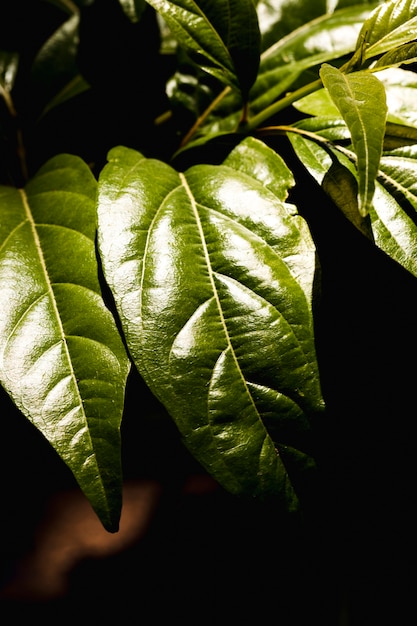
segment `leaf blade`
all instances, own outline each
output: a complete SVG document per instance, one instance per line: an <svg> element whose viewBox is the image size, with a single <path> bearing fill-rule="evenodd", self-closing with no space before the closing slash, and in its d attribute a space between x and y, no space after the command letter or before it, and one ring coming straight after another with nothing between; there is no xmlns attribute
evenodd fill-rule
<svg viewBox="0 0 417 626"><path fill-rule="evenodd" d="M369 59L381 54L392 51L396 48L413 41L416 37L417 29L417 3L413 0L398 0L395 2L386 2L375 8L369 17L364 23L358 37L358 47L363 45L364 55L364 59Z"/></svg>
<svg viewBox="0 0 417 626"><path fill-rule="evenodd" d="M297 506L297 498L278 450L282 442L273 442L262 419L273 421L279 433L279 422L308 426L307 414L323 409L312 332L312 316L308 297L309 289L300 286L293 257L300 255L314 275L314 250L305 232L301 237L294 221L294 208L284 205L275 194L250 176L229 166L195 166L181 175L161 162L153 162L132 151L119 149L112 152L99 180L99 243L105 274L113 292L132 357L142 375L176 422L186 444L199 461L230 491L262 496L273 493L280 496L290 508ZM128 246L115 251L110 224L116 210ZM264 214L253 211L254 197L263 197ZM274 287L269 287L265 272L270 276Z"/></svg>
<svg viewBox="0 0 417 626"><path fill-rule="evenodd" d="M320 73L323 83L340 112L348 127L351 134L352 143L358 159L359 187L358 194L360 214L365 218L372 204L372 199L375 187L375 181L382 152L386 121L388 111L384 86L376 77L371 74L360 72L346 75L336 68L325 64L321 68Z"/></svg>
<svg viewBox="0 0 417 626"><path fill-rule="evenodd" d="M241 90L244 101L246 100L249 90L256 78L259 65L260 47L260 33L256 10L253 0L161 0L147 0L150 5L160 13L180 43L192 53L197 54L201 68L218 78L221 82Z"/></svg>
<svg viewBox="0 0 417 626"><path fill-rule="evenodd" d="M79 158L61 155L47 163L24 189L1 188L2 215L0 257L0 283L3 303L0 318L0 381L17 406L48 440L69 467L105 527L111 531L117 528L121 504L120 426L124 388L129 368L129 363L112 315L102 301L95 252L95 181L86 165Z"/></svg>
<svg viewBox="0 0 417 626"><path fill-rule="evenodd" d="M417 229L415 216L404 210L404 200L412 205L414 210L417 210L417 192L415 184L416 166L415 146L396 149L391 156L384 156L381 160L381 170L376 183L374 204L367 217L370 223L372 239L379 248L413 275L417 277L417 256L415 248ZM318 183L323 184L330 172L335 159L356 178L358 177L356 169L347 157L336 149L332 151L334 158L332 159L328 151L307 137L297 134L291 134L290 140L298 156ZM340 203L335 195L331 194L332 198L350 221L366 235L370 236L369 227L354 214L355 210L353 199L347 209L343 205L349 202L349 197L345 189L340 185L340 181L334 180L334 185L339 185L339 198L343 197ZM321 133L321 121L316 118L297 123L301 128L307 127L309 131L315 130Z"/></svg>

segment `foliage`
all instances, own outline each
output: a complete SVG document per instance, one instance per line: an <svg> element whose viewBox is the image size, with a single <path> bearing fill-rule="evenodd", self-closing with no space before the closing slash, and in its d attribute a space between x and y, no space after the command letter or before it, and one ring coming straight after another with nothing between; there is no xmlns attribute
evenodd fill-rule
<svg viewBox="0 0 417 626"><path fill-rule="evenodd" d="M417 4L416 0L315 2L304 0L111 0L96 2L53 0L47 2L15 3L0 35L1 156L0 221L0 383L18 408L46 438L68 466L107 530L117 531L121 502L120 428L125 408L132 399L126 389L131 372L136 370L194 457L228 492L261 499L276 498L290 511L300 507L300 483L316 468L312 431L326 413L316 349L314 311L320 296L317 250L302 208L292 201L293 186L312 176L338 209L375 247L416 277L417 171L416 58ZM293 153L276 139L288 138Z"/></svg>

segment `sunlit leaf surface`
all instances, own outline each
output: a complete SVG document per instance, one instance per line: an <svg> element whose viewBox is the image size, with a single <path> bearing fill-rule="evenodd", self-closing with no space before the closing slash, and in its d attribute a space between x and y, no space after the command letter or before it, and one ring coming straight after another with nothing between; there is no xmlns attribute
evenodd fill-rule
<svg viewBox="0 0 417 626"><path fill-rule="evenodd" d="M43 434L70 468L105 526L110 530L117 529L121 503L120 426L129 363L112 315L106 307L101 296L95 248L96 219L95 214L96 182L86 164L76 157L62 155L48 162L24 189L0 187L0 289L3 297L0 311L0 381L16 404Z"/></svg>
<svg viewBox="0 0 417 626"><path fill-rule="evenodd" d="M99 179L99 246L105 274L115 298L130 351L141 374L177 423L187 446L201 463L230 491L255 495L278 494L290 509L298 503L282 456L284 450L302 448L309 430L309 416L323 409L314 344L311 293L315 269L315 251L308 229L293 207L282 200L292 179L284 163L259 141L249 138L221 166L197 165L180 174L164 163L147 159L131 149L115 148ZM248 155L253 163L257 154L257 167L248 172Z"/></svg>

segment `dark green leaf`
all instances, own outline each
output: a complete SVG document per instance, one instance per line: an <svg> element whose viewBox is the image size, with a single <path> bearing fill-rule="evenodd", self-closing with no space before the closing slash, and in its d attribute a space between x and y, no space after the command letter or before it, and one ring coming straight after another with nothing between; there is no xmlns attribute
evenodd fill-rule
<svg viewBox="0 0 417 626"><path fill-rule="evenodd" d="M113 150L99 180L99 246L106 278L113 292L132 357L145 380L175 420L190 451L230 492L280 496L291 509L298 501L279 453L280 445L298 446L298 433L308 429L309 416L323 408L314 344L311 297L315 268L315 250L307 226L292 206L281 201L291 177L281 160L260 142L249 138L220 166L198 165L181 174L160 161L148 160L138 153L122 147ZM254 161L257 151L259 168L247 174L246 154ZM282 187L273 181L274 175L287 181ZM269 428L275 432L274 441L268 433Z"/></svg>
<svg viewBox="0 0 417 626"><path fill-rule="evenodd" d="M362 6L356 6L341 10L329 15L324 15L304 25L280 40L263 52L257 79L250 93L250 114L255 116L263 111L290 90L305 71L320 64L353 51L360 28L370 11ZM233 94L224 99L223 106L217 107L212 116L201 130L206 134L220 131L229 132L235 130L239 121L240 113L238 102L233 102Z"/></svg>
<svg viewBox="0 0 417 626"><path fill-rule="evenodd" d="M223 83L240 89L244 100L256 78L259 65L260 45L260 33L256 10L253 0L147 0L162 16L179 42L194 55L203 69L214 76Z"/></svg>
<svg viewBox="0 0 417 626"><path fill-rule="evenodd" d="M267 48L291 32L324 15L328 15L345 8L362 5L364 9L368 10L377 4L375 1L370 3L366 0L315 0L313 3L312 0L258 0L257 7L262 35L263 41L263 49Z"/></svg>
<svg viewBox="0 0 417 626"><path fill-rule="evenodd" d="M7 187L0 187L0 288L2 295L0 314L0 381L19 408L44 435L69 467L106 528L116 531L121 505L120 423L123 407L125 386L129 363L112 315L104 304L100 291L95 248L96 221L95 210L96 182L87 166L77 157L63 155L54 158L41 169L24 190Z"/></svg>
<svg viewBox="0 0 417 626"><path fill-rule="evenodd" d="M373 66L374 69L380 69L407 64L413 63L417 61L417 42L411 42L403 45L388 52L378 59Z"/></svg>
<svg viewBox="0 0 417 626"><path fill-rule="evenodd" d="M76 59L78 40L79 14L75 13L62 24L41 47L32 63L31 70L31 80L35 88L36 103L40 111L45 112L71 96L74 89L67 88L69 84L80 87L83 82L83 89L79 88L76 93L83 91L87 88L85 82L80 80ZM60 95L62 91L66 92L66 98Z"/></svg>

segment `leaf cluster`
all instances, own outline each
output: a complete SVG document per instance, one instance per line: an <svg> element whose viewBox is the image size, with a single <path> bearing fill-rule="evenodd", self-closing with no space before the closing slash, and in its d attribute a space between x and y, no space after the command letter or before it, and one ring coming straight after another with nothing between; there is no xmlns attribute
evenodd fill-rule
<svg viewBox="0 0 417 626"><path fill-rule="evenodd" d="M52 0L48 2L8 2L10 13L0 27L0 383L15 405L47 439L72 472L106 529L117 530L121 506L122 465L120 428L129 397L126 390L132 371L138 374L197 462L231 493L263 499L275 498L289 511L300 508L299 479L316 468L312 431L326 411L317 357L314 318L318 273L316 248L301 206L295 206L291 196L301 166L361 234L413 276L417 276L417 128L415 63L417 59L417 2L413 0L374 2L347 0L330 3L304 0ZM147 412L137 397L138 421Z"/></svg>

